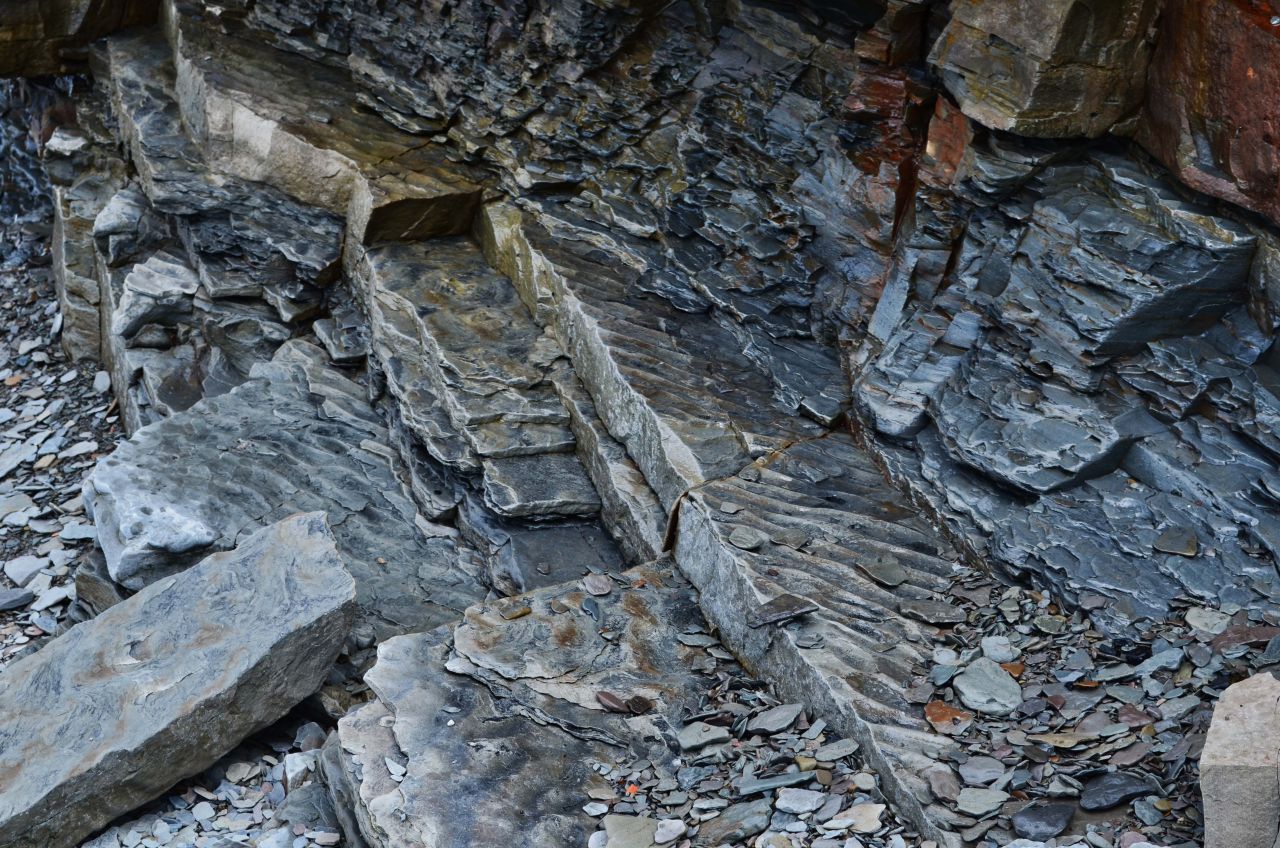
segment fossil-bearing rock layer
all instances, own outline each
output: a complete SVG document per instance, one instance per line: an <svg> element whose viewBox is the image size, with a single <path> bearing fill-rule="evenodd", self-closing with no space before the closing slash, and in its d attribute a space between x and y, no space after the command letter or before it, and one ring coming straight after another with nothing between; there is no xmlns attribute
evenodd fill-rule
<svg viewBox="0 0 1280 848"><path fill-rule="evenodd" d="M966 643L962 626L942 656L930 646L969 616L947 598L962 564L1045 593L1039 633L1071 619L1119 663L1131 636L1185 614L1270 632L1280 617L1280 203L1275 136L1280 14L1257 0L879 0L772 2L231 0L110 3L62 0L0 9L0 74L85 73L59 83L75 95L32 114L52 196L51 254L66 354L103 362L130 438L88 474L82 494L101 552L76 574L81 613L101 613L44 650L68 653L94 628L180 586L191 591L300 513L323 515L355 593L330 683L364 678L372 694L337 723L322 768L350 846L602 844L577 798L624 757L669 783L666 760L697 731L727 742L728 728L697 722L706 664L684 648L717 646L857 748L877 787L845 830L892 813L918 837L950 846L987 837L998 809L1034 834L1068 826L1072 809L1020 810L1026 785L958 785L952 765L973 762L955 739L975 716L930 694L950 683L960 703L992 723L1033 716L1064 695L1020 688L1018 653ZM158 772L108 810L65 794L77 837L223 753L320 683L308 673L226 735L201 739L191 770ZM695 845L805 823L818 794L772 774L779 806L704 806ZM1115 772L1084 794L1137 799L1149 780ZM609 845L652 844L660 833L608 816ZM40 812L0 836L37 845ZM1044 790L1052 800L1080 794L1074 777ZM125 687L130 671L111 666L99 684ZM1037 778L1063 735L1047 734ZM261 648L288 619L245 642ZM110 783L108 759L86 773ZM44 651L4 675L32 672Z"/></svg>

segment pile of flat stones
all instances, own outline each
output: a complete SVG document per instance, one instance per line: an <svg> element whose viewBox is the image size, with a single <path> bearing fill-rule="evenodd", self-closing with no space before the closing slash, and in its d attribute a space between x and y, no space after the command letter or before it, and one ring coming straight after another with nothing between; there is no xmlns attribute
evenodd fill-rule
<svg viewBox="0 0 1280 848"><path fill-rule="evenodd" d="M1105 600L1097 596L1084 598L1080 609L1068 615L1050 594L1001 585L976 572L963 572L952 588L953 607L928 611L937 629L930 668L921 668L908 695L937 731L952 736L960 745L952 761L936 764L929 776L932 792L955 810L966 842L1002 846L1017 837L1065 844L1083 840L1096 848L1130 848L1141 843L1188 847L1203 844L1204 828L1198 797L1198 761L1215 701L1229 684L1280 661L1280 629L1258 613L1185 606L1172 621L1133 629L1133 638L1108 638L1091 626L1088 614Z"/></svg>
<svg viewBox="0 0 1280 848"><path fill-rule="evenodd" d="M167 796L152 803L83 844L85 848L228 848L248 845L257 848L310 848L341 845L341 836L328 793L317 777L316 766L327 732L318 724L287 719L241 745L211 769L175 787Z"/></svg>
<svg viewBox="0 0 1280 848"><path fill-rule="evenodd" d="M712 637L687 633L678 638L709 646L708 651L722 661L715 686L708 691L701 711L691 716L678 734L679 756L666 771L676 776L659 779L652 761L642 760L597 767L609 785L595 790L582 809L600 820L600 828L590 837L589 848L631 848L750 845L760 848L869 848L876 845L897 848L927 844L899 820L880 790L877 776L863 763L857 742L834 735L821 718L812 718L803 703L779 703L762 683L749 679Z"/></svg>
<svg viewBox="0 0 1280 848"><path fill-rule="evenodd" d="M70 364L58 343L61 320L51 280L46 226L15 223L0 229L0 420L0 668L32 650L63 627L76 602L75 571L79 557L91 548L95 530L85 517L80 492L83 475L122 437L108 376L90 363Z"/></svg>

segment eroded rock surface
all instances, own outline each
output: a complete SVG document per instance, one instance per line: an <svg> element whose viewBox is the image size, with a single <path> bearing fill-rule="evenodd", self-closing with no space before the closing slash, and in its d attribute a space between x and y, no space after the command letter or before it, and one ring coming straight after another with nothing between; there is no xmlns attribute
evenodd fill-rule
<svg viewBox="0 0 1280 848"><path fill-rule="evenodd" d="M288 517L245 538L235 550L214 554L184 573L165 578L50 643L45 649L6 668L0 700L0 757L5 775L0 784L0 845L10 848L72 846L117 816L154 797L180 779L203 770L251 733L278 719L321 684L342 645L355 614L355 589L320 512ZM57 709L31 709L34 704L57 704Z"/></svg>
<svg viewBox="0 0 1280 848"><path fill-rule="evenodd" d="M320 349L297 340L284 346L270 363L256 367L252 379L224 395L203 400L187 411L139 431L97 467L85 484L84 499L92 513L111 577L134 590L181 570L212 551L229 549L264 525L301 510L323 510L334 532L339 552L356 581L361 623L381 638L394 633L427 629L448 621L484 594L471 553L459 548L455 530L415 522L416 510L397 472L397 461L380 416L365 402L363 389L327 365Z"/></svg>
<svg viewBox="0 0 1280 848"><path fill-rule="evenodd" d="M1152 0L1055 0L1030 6L1013 0L960 0L952 4L950 21L934 47L929 60L941 70L946 85L966 114L986 126L1032 137L1101 136L1134 113L1141 104L1147 65L1151 58L1153 27L1160 5Z"/></svg>
<svg viewBox="0 0 1280 848"><path fill-rule="evenodd" d="M594 596L575 583L471 608L456 629L398 637L379 646L378 660L366 678L378 698L342 720L324 758L325 777L355 813L346 826L371 846L426 844L584 844L595 823L581 808L584 789L609 789L600 773L622 757L647 760L664 768L677 730L694 708L704 679L695 669L702 650L671 639L671 634L700 628L700 616L689 586L668 570L646 567L622 573L608 595ZM633 715L608 710L604 692L622 701L640 697L648 708Z"/></svg>

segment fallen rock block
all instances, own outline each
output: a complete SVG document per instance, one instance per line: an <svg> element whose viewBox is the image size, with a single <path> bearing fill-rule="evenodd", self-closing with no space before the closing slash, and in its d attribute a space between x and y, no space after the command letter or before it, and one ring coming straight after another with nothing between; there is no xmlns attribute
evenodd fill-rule
<svg viewBox="0 0 1280 848"><path fill-rule="evenodd" d="M48 646L8 667L0 693L0 848L57 848L73 846L116 817L157 796L182 778L201 772L251 734L277 720L321 684L346 637L355 613L355 585L340 559L322 513L293 515L248 537L235 550L214 554L183 574L167 577L50 642Z"/></svg>
<svg viewBox="0 0 1280 848"><path fill-rule="evenodd" d="M1275 742L1280 736L1280 678L1270 673L1262 673L1228 687L1217 703L1200 761L1201 787L1205 812L1205 848L1273 848L1280 831L1280 781L1277 777L1280 758Z"/></svg>

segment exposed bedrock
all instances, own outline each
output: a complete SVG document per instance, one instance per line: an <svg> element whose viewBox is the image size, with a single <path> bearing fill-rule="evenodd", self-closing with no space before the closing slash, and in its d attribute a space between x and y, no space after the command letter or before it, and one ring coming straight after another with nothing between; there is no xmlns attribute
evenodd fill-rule
<svg viewBox="0 0 1280 848"><path fill-rule="evenodd" d="M1075 599L1087 594L1109 599L1097 617L1113 628L1135 619L1166 617L1171 603L1186 596L1234 610L1273 605L1277 544L1277 460L1270 421L1274 303L1257 277L1269 277L1270 235L1253 223L1185 192L1135 154L1054 152L1042 145L984 135L955 137L940 114L933 123L939 155L915 204L916 228L949 233L954 264L933 293L904 307L882 345L868 340L854 355L856 406L871 426L883 464L981 557L1013 574L1044 580ZM883 323L895 302L887 289L875 317ZM968 220L955 226L957 204Z"/></svg>
<svg viewBox="0 0 1280 848"><path fill-rule="evenodd" d="M33 76L58 74L82 66L86 58L85 49L90 42L121 28L148 23L156 19L159 0L13 0L0 8L0 76Z"/></svg>
<svg viewBox="0 0 1280 848"><path fill-rule="evenodd" d="M353 588L352 623L319 653L345 699L322 700L339 722L323 767L350 845L582 843L630 831L647 848L661 827L641 799L616 794L631 762L665 786L698 758L698 732L727 746L720 767L783 743L752 741L764 702L732 714L707 710L710 660L740 664L811 721L786 756L728 780L697 776L700 798L662 806L695 845L735 836L775 848L822 837L1010 843L1045 798L1062 805L1099 763L1157 769L1176 787L1196 741L1171 741L1186 671L1198 692L1220 692L1238 657L1195 635L1142 687L1087 686L1098 657L1161 627L1270 627L1280 621L1280 258L1273 151L1276 15L1253 0L727 2L164 0L156 23L108 33L134 12L66 1L42 5L37 28L0 24L28 74L79 58L92 74L29 122L52 187L51 252L63 349L108 371L126 440L98 462L82 487L100 547L74 574L80 613L121 616L303 513L322 515ZM1111 748L1109 726L1069 729L1056 697L1167 698L1153 735L1143 755ZM855 818L820 817L806 767L827 727L869 774L813 767L817 786L863 793ZM39 470L42 431L17 415L13 466ZM1066 677L1038 668L1068 633L1086 647ZM1134 816L1193 822L1192 801L1161 813L1141 797ZM976 647L1003 619L1023 650ZM36 186L23 151L4 185ZM1052 726L1057 753L1014 734ZM1003 747L979 756L969 723ZM75 627L34 658L84 641ZM1009 761L1008 783L980 758Z"/></svg>
<svg viewBox="0 0 1280 848"><path fill-rule="evenodd" d="M1280 48L1278 12L1271 4L1249 0L1173 0L1164 4L1148 77L1146 100L1135 134L1140 143L1190 187L1264 214L1273 222L1280 222L1280 194L1276 188L1280 170L1276 131L1280 108L1269 94L1280 82Z"/></svg>
<svg viewBox="0 0 1280 848"><path fill-rule="evenodd" d="M1154 24L1160 5L1156 0L1054 0L1033 4L1010 0L958 0L950 4L950 21L933 48L930 61L939 68L945 84L967 115L988 127L1033 137L1101 136L1135 113L1142 102L1146 69L1151 56Z"/></svg>

